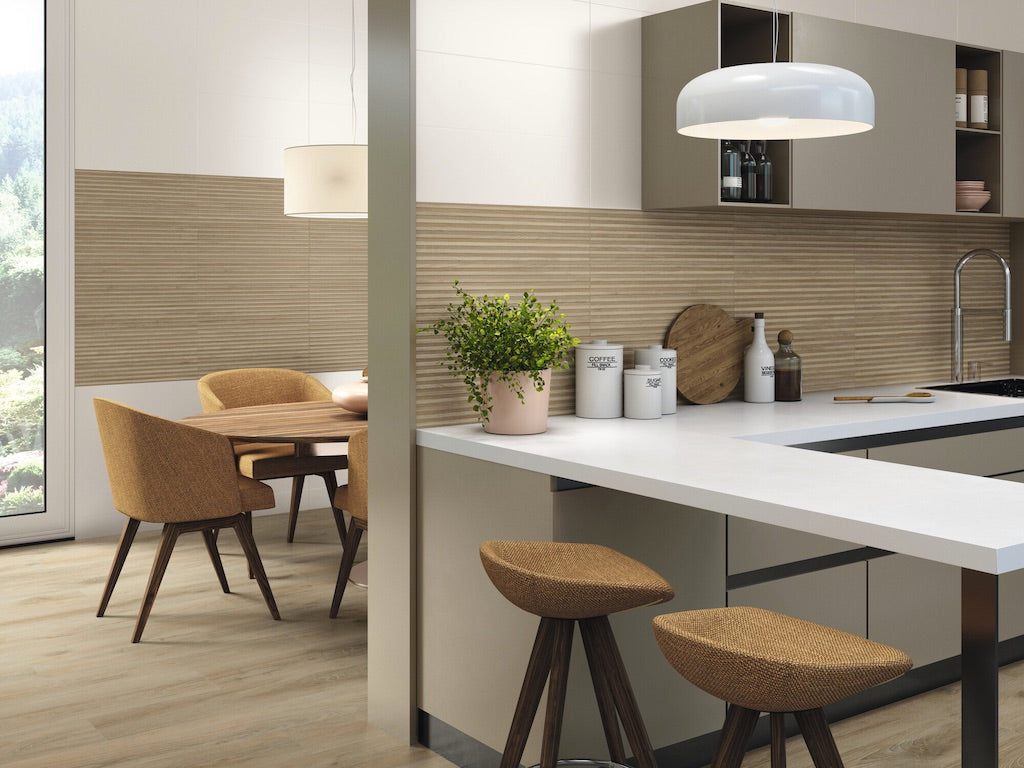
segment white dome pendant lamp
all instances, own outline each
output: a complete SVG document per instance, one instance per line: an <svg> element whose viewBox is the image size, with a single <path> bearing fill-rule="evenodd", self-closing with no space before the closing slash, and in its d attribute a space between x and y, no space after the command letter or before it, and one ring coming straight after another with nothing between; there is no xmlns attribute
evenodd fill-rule
<svg viewBox="0 0 1024 768"><path fill-rule="evenodd" d="M368 218L368 159L367 144L348 144L311 144L289 147L284 150L284 214L288 216L316 218ZM357 119L354 91L355 55L355 0L351 0L351 63L349 79L353 141L356 136ZM309 99L307 95L307 125L309 118ZM307 83L309 65L307 60Z"/></svg>
<svg viewBox="0 0 1024 768"><path fill-rule="evenodd" d="M856 73L839 67L811 63L777 62L778 26L777 6L773 1L773 61L769 63L747 64L721 68L700 75L685 85L678 95L676 109L678 133L692 137L721 139L756 137L762 139L792 139L847 135L872 130L874 123L874 96L870 85Z"/></svg>

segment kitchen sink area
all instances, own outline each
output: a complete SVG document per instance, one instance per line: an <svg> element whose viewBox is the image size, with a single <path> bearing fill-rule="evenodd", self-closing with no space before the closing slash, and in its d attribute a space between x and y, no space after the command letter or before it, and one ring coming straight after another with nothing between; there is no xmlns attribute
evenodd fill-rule
<svg viewBox="0 0 1024 768"><path fill-rule="evenodd" d="M1019 398L1024 397L1024 378L1012 377L981 381L964 382L945 385L927 387L924 389L953 391L976 394L985 394Z"/></svg>

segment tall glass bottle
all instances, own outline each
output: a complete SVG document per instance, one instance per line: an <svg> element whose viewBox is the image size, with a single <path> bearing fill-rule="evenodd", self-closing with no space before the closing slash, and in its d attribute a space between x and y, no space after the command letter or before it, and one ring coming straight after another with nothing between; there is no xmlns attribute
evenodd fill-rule
<svg viewBox="0 0 1024 768"><path fill-rule="evenodd" d="M755 142L752 152L756 163L755 180L755 191L754 198L756 202L772 202L772 163L767 153L767 141Z"/></svg>
<svg viewBox="0 0 1024 768"><path fill-rule="evenodd" d="M754 202L756 199L756 162L754 156L750 150L750 142L746 142L739 145L741 156L741 172L742 180L741 199L746 202Z"/></svg>
<svg viewBox="0 0 1024 768"><path fill-rule="evenodd" d="M754 319L753 340L751 345L746 349L744 357L744 401L756 403L769 403L775 400L774 376L775 362L774 354L766 342L764 312L755 312Z"/></svg>
<svg viewBox="0 0 1024 768"><path fill-rule="evenodd" d="M774 357L775 373L775 401L800 401L802 397L802 384L801 357L792 350L793 334L788 330L781 330L778 335L779 348Z"/></svg>
<svg viewBox="0 0 1024 768"><path fill-rule="evenodd" d="M742 192L741 161L740 153L731 140L723 140L721 151L721 201L732 202L740 201Z"/></svg>

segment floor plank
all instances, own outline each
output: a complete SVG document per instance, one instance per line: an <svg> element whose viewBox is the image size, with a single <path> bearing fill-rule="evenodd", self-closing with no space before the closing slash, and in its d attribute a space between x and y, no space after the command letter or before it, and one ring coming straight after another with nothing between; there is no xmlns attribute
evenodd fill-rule
<svg viewBox="0 0 1024 768"><path fill-rule="evenodd" d="M452 764L426 749L400 744L366 723L366 591L349 586L338 620L327 618L341 551L332 517L326 510L302 513L294 545L285 543L286 516L258 517L255 533L283 620L272 621L254 582L249 580L239 546L229 533L220 539L231 594L222 594L198 533L181 537L140 645L129 643L158 535L154 532L140 532L104 618L94 617L117 537L0 549L0 646L3 662L0 689L0 765L4 768L199 768L243 765L249 768L451 768ZM960 764L959 685L953 685L834 725L834 734L847 768L954 768ZM1000 766L1024 768L1024 662L1004 668L1001 677ZM811 768L812 764L799 736L788 741L789 768ZM768 748L749 752L743 768L769 768Z"/></svg>
<svg viewBox="0 0 1024 768"><path fill-rule="evenodd" d="M428 750L399 743L366 723L366 591L349 586L337 621L327 617L341 552L332 515L327 510L302 512L294 544L285 543L286 516L257 517L255 535L283 620L273 622L255 583L247 578L244 557L230 530L219 539L231 594L222 593L199 534L183 535L175 550L140 645L129 643L159 534L140 532L103 619L94 617L117 537L0 550L0 645L3 661L0 692L0 766L7 768L189 768L210 766L392 768L451 768L451 764Z"/></svg>

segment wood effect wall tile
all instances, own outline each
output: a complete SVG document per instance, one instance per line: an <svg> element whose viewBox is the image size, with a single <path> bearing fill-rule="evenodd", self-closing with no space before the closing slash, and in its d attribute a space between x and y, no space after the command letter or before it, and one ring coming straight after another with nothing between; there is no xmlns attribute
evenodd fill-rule
<svg viewBox="0 0 1024 768"><path fill-rule="evenodd" d="M281 214L282 182L278 179L114 172L81 170L76 172L76 384L85 385L196 378L211 370L247 366L277 366L316 371L360 369L367 362L367 233L365 220L295 220Z"/></svg>
<svg viewBox="0 0 1024 768"><path fill-rule="evenodd" d="M926 383L948 380L953 268L960 256L971 248L986 247L1009 254L1009 225L989 219L939 220L753 213L654 212L433 204L418 205L417 244L417 322L422 326L437 318L453 295L449 284L457 277L470 292L516 293L532 287L545 302L556 297L580 339L605 338L625 345L627 366L636 347L662 342L677 314L692 303L716 303L738 318L765 311L768 339L774 349L777 332L785 327L795 332L795 349L802 356L806 392L891 383ZM421 334L417 346L417 412L420 425L473 421L461 385L442 367L444 340ZM986 376L1009 372L1009 345L1002 340L999 316L971 313L965 323L965 360L979 360ZM995 264L979 258L964 272L963 303L968 308L1002 308L1002 276ZM574 412L574 373L557 371L553 382L551 414Z"/></svg>

